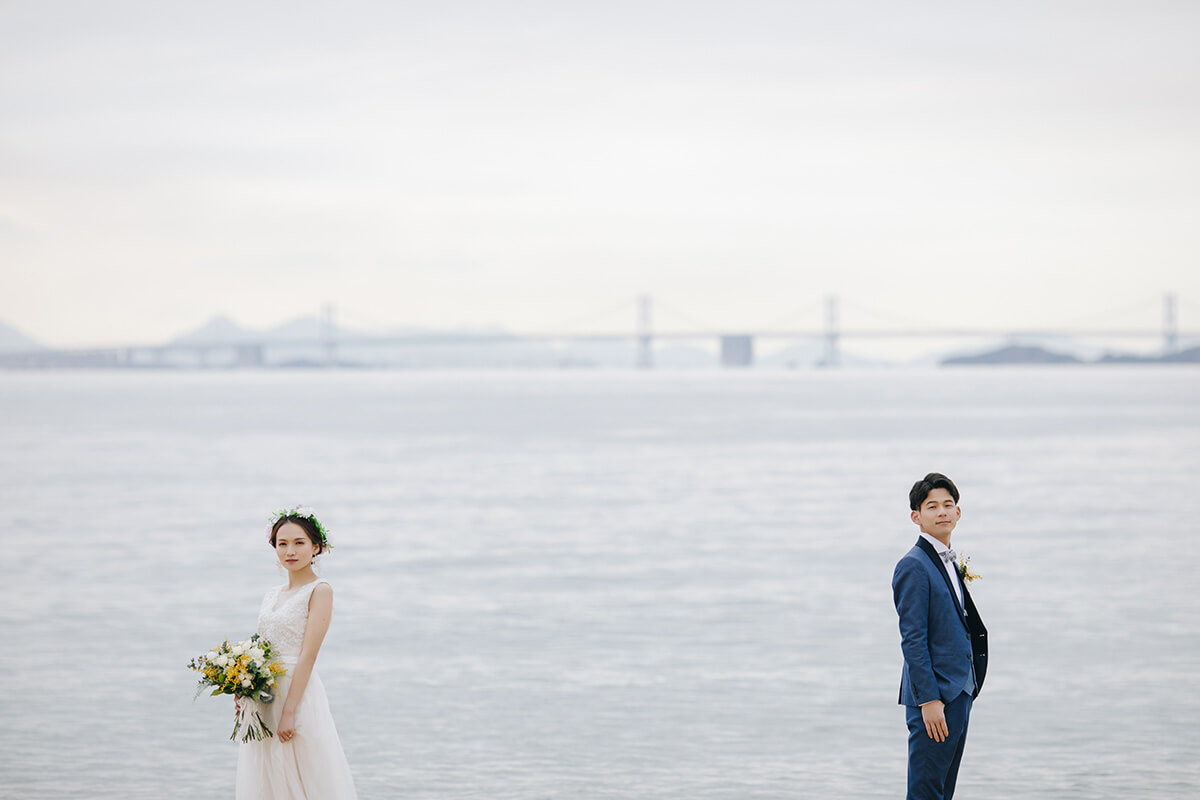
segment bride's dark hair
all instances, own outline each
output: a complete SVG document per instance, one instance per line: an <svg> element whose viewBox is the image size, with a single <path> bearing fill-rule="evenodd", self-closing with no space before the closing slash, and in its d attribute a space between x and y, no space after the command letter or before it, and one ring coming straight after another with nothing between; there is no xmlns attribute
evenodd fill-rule
<svg viewBox="0 0 1200 800"><path fill-rule="evenodd" d="M284 515L280 517L272 526L270 531L269 542L273 549L276 545L277 531L285 524L290 522L299 526L304 530L311 543L317 545L318 550L316 555L320 555L325 549L321 536L312 518L308 517Z"/></svg>

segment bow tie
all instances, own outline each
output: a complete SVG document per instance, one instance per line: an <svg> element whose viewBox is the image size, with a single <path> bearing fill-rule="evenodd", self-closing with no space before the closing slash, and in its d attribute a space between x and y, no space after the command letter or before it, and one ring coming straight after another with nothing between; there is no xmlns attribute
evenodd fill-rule
<svg viewBox="0 0 1200 800"><path fill-rule="evenodd" d="M954 566L957 559L957 553L952 549L943 551L939 554L943 561Z"/></svg>

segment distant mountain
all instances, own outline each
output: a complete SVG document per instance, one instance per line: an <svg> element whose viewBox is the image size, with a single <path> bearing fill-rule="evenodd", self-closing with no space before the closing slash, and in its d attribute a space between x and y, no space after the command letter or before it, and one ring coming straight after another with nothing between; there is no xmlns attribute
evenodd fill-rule
<svg viewBox="0 0 1200 800"><path fill-rule="evenodd" d="M1196 346L1166 355L1156 356L1146 356L1130 354L1122 354L1106 353L1098 362L1103 363L1200 363L1200 346Z"/></svg>
<svg viewBox="0 0 1200 800"><path fill-rule="evenodd" d="M508 334L497 328L434 329L411 327L399 327L381 332L335 326L334 350L327 350L324 341L328 332L321 317L312 315L299 317L266 329L245 328L226 316L219 316L174 338L169 344L182 346L215 345L230 349L228 354L210 354L199 364L208 367L233 365L241 358L255 358L253 353L232 354L238 345L262 345L266 347L259 355L262 365L296 367L325 365L331 359L344 366L423 367L502 367L555 365L557 357L544 345L502 341ZM476 344L445 344L447 337L486 335L501 340ZM390 337L415 340L404 343L388 344L377 341ZM197 366L192 356L184 356L178 361L184 366ZM429 343L419 342L426 337Z"/></svg>
<svg viewBox="0 0 1200 800"><path fill-rule="evenodd" d="M170 343L175 345L258 343L281 345L301 343L316 344L324 340L327 332L321 319L315 315L301 316L274 326L262 329L245 328L224 314L213 318L198 327L177 336ZM382 332L367 331L334 325L335 338L341 341L394 336L415 338L426 337L434 338L450 335L486 335L502 338L508 335L503 329L493 326L486 326L471 328L433 329L407 326L392 328Z"/></svg>
<svg viewBox="0 0 1200 800"><path fill-rule="evenodd" d="M263 331L260 335L262 339L269 342L282 341L301 341L308 342L319 341L327 334L324 325L321 319L315 316L304 316L286 322ZM336 336L358 335L334 325Z"/></svg>
<svg viewBox="0 0 1200 800"><path fill-rule="evenodd" d="M45 346L10 325L0 322L0 352L28 352L44 350Z"/></svg>
<svg viewBox="0 0 1200 800"><path fill-rule="evenodd" d="M197 328L180 335L171 340L170 344L177 345L218 343L223 344L232 344L251 340L256 338L257 334L240 326L227 316L222 315L213 318Z"/></svg>
<svg viewBox="0 0 1200 800"><path fill-rule="evenodd" d="M1021 349L1034 353L1039 350L1067 357L1072 360L1057 362L1038 361L1036 355L1030 355L1031 361L1000 361L988 363L1068 363L1097 361L1107 353L1103 344L1062 335L1045 335L996 338L977 341L970 347L960 346L948 351L943 351L934 362L938 364L960 364L956 359L970 359L993 353L998 353L1011 349L1013 357L1019 359ZM973 363L968 360L960 363Z"/></svg>
<svg viewBox="0 0 1200 800"><path fill-rule="evenodd" d="M1175 363L1200 363L1200 346L1196 346L1162 357L1160 360L1164 362Z"/></svg>
<svg viewBox="0 0 1200 800"><path fill-rule="evenodd" d="M199 327L175 337L170 343L176 345L199 344L233 344L249 342L258 343L318 342L323 338L324 330L322 321L316 316L300 317L267 329L257 329L245 328L227 316L221 315L211 319ZM362 335L342 328L337 328L338 337Z"/></svg>
<svg viewBox="0 0 1200 800"><path fill-rule="evenodd" d="M1009 345L998 349L975 355L949 357L942 360L942 364L946 366L971 365L1055 364L1083 363L1078 357L1068 354L1053 352L1037 346Z"/></svg>

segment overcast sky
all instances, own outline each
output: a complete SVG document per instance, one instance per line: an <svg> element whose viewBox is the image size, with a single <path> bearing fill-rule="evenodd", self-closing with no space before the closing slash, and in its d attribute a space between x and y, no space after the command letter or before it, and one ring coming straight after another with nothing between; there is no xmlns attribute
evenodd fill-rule
<svg viewBox="0 0 1200 800"><path fill-rule="evenodd" d="M1200 327L1200 2L762 2L388 2L342 5L301 3L9 2L0 6L0 319L51 345L160 341L222 313L249 327L264 327L335 304L340 323L359 327L504 325L517 330L633 328L637 295L651 293L662 328L818 325L824 294L840 295L845 325L1159 326L1162 292L1176 290L1184 328Z"/></svg>

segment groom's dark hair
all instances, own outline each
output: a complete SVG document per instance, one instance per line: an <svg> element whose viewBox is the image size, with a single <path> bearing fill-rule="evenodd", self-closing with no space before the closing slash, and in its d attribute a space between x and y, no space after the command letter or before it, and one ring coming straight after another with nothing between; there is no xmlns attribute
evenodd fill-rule
<svg viewBox="0 0 1200 800"><path fill-rule="evenodd" d="M914 484L909 493L910 506L911 510L918 510L930 493L936 489L944 489L948 491L957 505L960 495L956 486L949 478L940 473L930 473Z"/></svg>

